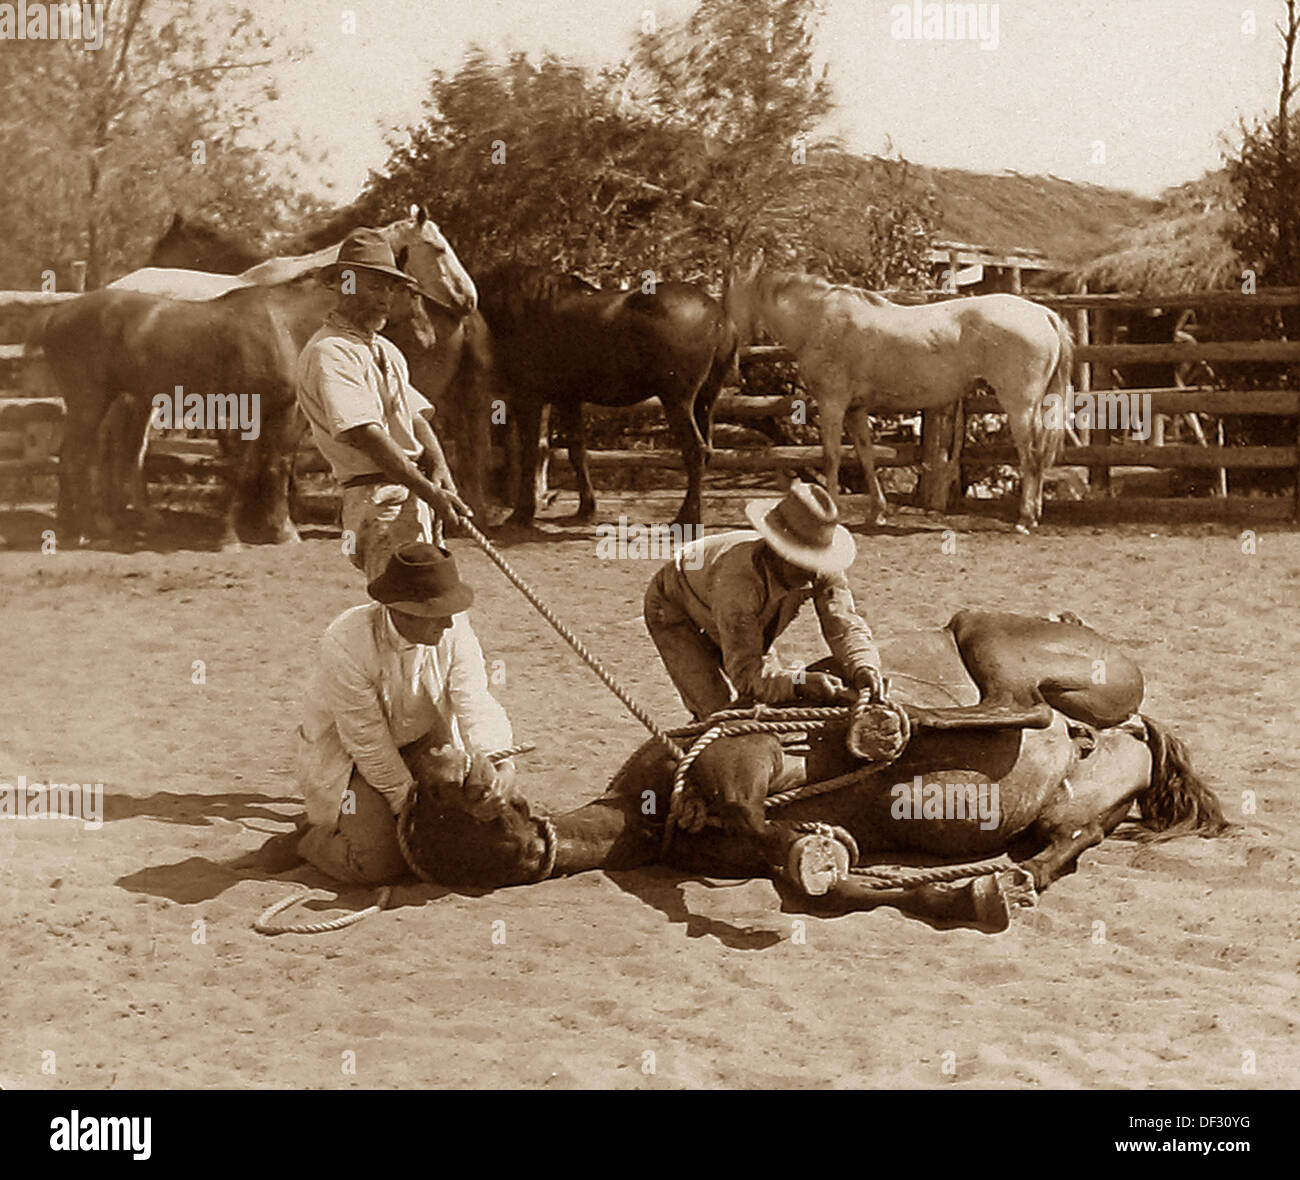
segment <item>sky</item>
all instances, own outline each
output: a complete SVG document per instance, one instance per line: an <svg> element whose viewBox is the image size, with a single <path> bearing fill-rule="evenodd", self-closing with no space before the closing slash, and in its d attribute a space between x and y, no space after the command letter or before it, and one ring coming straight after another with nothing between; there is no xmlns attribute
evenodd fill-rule
<svg viewBox="0 0 1300 1180"><path fill-rule="evenodd" d="M1273 26L1284 8L1281 0L1006 0L973 5L983 23L966 39L937 37L932 10L945 7L920 0L825 0L816 52L827 67L838 108L823 130L840 136L849 149L868 154L893 149L924 165L1048 174L1151 194L1218 166L1223 139L1242 117L1260 115L1275 106L1281 45ZM386 156L385 133L418 120L431 69L454 70L472 43L499 57L518 49L536 57L547 51L594 68L624 57L648 11L660 27L696 7L693 0L264 0L256 8L264 24L309 51L306 61L279 69L281 100L262 114L267 131L304 136L326 157L314 166L322 193L347 201Z"/></svg>

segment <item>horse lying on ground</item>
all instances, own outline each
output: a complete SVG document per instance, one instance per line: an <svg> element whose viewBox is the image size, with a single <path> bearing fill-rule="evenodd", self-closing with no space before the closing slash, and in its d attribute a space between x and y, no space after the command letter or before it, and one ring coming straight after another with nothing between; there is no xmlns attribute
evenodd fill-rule
<svg viewBox="0 0 1300 1180"><path fill-rule="evenodd" d="M775 736L763 733L721 738L706 747L688 771L687 784L708 810L704 827L675 834L666 862L683 869L724 878L774 876L842 910L887 904L931 918L1005 926L1014 905L1027 904L1123 821L1134 802L1151 832L1215 834L1226 827L1216 795L1194 774L1183 744L1160 723L1136 713L1144 693L1141 672L1127 656L1083 624L962 610L941 631L909 633L881 646L886 671L911 719L912 739L897 761L880 767L854 761L844 749L846 722L816 735L803 766L785 754ZM502 886L595 869L629 869L658 861L676 764L664 747L648 742L627 761L600 799L549 820L534 816L522 797L492 823L477 823L458 803L458 783L437 782L436 759L427 751L412 751L411 768L420 784L403 828L414 861L428 878L447 884ZM846 871L857 849L868 859L902 853L962 861L1010 852L1020 866L980 880L882 890L862 884ZM830 793L798 800L769 814L763 801L799 781L818 782L846 773L850 783ZM839 836L808 824L838 825Z"/></svg>
<svg viewBox="0 0 1300 1180"><path fill-rule="evenodd" d="M626 407L658 397L682 452L688 475L688 489L676 522L700 524L702 475L710 446L713 407L723 383L736 366L737 334L720 305L702 289L684 282L659 282L653 292L599 290L569 276L557 276L531 266L509 262L479 278L480 308L489 327L496 381L510 404L520 443L521 467L512 524L531 525L536 511L536 475L543 408L556 405L569 438L569 455L577 476L580 500L578 519L592 519L597 507L587 465L582 403Z"/></svg>
<svg viewBox="0 0 1300 1180"><path fill-rule="evenodd" d="M1074 348L1069 328L1055 312L1012 294L991 294L920 306L897 306L877 293L832 284L816 276L766 272L761 255L747 272L732 271L727 280L723 303L746 344L762 329L795 354L802 379L817 403L828 490L838 499L842 435L846 422L861 464L871 500L869 520L883 523L887 501L876 477L870 413L950 406L983 384L992 389L1006 414L1021 466L1021 497L1018 528L1023 532L1039 524L1044 474L1053 465L1064 435L1065 401ZM1054 413L1044 411L1047 396L1059 398ZM958 463L961 438L954 438L952 462Z"/></svg>

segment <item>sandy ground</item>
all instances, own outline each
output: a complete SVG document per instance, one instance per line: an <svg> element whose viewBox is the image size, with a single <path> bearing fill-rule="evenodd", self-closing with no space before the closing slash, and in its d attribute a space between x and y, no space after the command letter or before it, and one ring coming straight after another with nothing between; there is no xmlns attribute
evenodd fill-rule
<svg viewBox="0 0 1300 1180"><path fill-rule="evenodd" d="M578 877L481 895L412 886L396 891L397 908L335 935L259 937L249 923L297 882L325 884L306 869L274 877L231 866L296 813L292 738L314 640L337 612L361 599L362 585L327 529L301 544L228 555L183 547L166 553L36 552L33 521L0 520L16 547L0 554L0 649L8 687L0 721L0 780L103 782L106 816L98 831L70 821L0 821L0 961L7 965L0 1084L7 1088L200 1087L1274 1087L1297 1086L1297 867L1300 863L1300 793L1297 789L1300 534L1262 530L1251 549L1231 526L1053 528L1028 541L987 522L943 522L912 515L885 535L861 536L851 580L878 634L943 623L961 605L1042 613L1068 608L1128 646L1148 674L1147 712L1174 724L1241 829L1221 840L1105 841L1004 935L935 928L890 908L832 918L809 916L766 881L707 881L664 869ZM539 746L524 762L527 792L557 811L596 795L643 732L479 552L455 543L478 597L472 616L518 734ZM596 560L593 533L556 519L506 552L657 717L676 723L682 711L639 620L650 562ZM605 495L601 519L667 520L677 497ZM809 610L780 643L786 657L810 659L824 651ZM740 524L740 499L707 498L712 525ZM371 891L343 890L343 908L369 904Z"/></svg>

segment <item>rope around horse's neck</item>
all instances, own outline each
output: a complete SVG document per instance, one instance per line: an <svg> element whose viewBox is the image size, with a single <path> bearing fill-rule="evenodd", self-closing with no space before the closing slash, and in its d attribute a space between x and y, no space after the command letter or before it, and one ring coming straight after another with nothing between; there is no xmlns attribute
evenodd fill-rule
<svg viewBox="0 0 1300 1180"><path fill-rule="evenodd" d="M613 692L635 718L679 761L685 757L685 752L649 715L647 711L626 691L574 633L567 627L541 599L524 578L515 571L485 535L470 521L461 516L459 523L473 541L506 576L609 689Z"/></svg>

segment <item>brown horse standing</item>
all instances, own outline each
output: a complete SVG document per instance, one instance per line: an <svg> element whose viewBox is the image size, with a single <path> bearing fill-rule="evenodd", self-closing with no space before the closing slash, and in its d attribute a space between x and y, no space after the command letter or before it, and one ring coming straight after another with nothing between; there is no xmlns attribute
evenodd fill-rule
<svg viewBox="0 0 1300 1180"><path fill-rule="evenodd" d="M723 383L736 364L737 336L719 302L694 285L680 282L658 282L653 293L601 291L571 277L552 275L536 267L510 262L479 278L480 307L491 333L495 380L508 403L520 439L521 470L512 523L530 525L536 512L535 476L539 458L539 437L544 406L556 405L570 436L569 455L579 482L579 520L595 515L596 501L587 466L581 408L584 403L627 407L656 396L661 402L686 464L689 486L676 522L700 524L702 473L710 448L713 406Z"/></svg>
<svg viewBox="0 0 1300 1180"><path fill-rule="evenodd" d="M223 545L231 547L242 534L252 540L278 542L298 539L288 514L288 491L294 452L301 430L294 381L297 356L335 304L338 294L313 274L279 285L242 287L212 300L187 301L106 287L59 306L47 317L38 342L66 403L67 421L60 461L60 522L80 536L90 531L91 521L100 532L112 533L115 522L104 518L98 439L101 425L119 394L130 392L146 415L154 396L182 388L185 394L239 398L257 412L256 435L233 450L232 494ZM397 307L419 316L418 300L398 300Z"/></svg>
<svg viewBox="0 0 1300 1180"><path fill-rule="evenodd" d="M909 633L880 646L885 667L912 719L913 737L897 762L878 768L855 762L844 752L844 727L824 731L802 768L784 754L775 736L763 733L717 739L693 763L687 779L706 806L712 825L674 837L669 863L713 876L778 877L807 887L810 866L827 903L847 910L888 904L933 918L1006 924L1010 906L1028 901L1072 868L1079 855L1119 826L1135 802L1150 832L1214 834L1226 827L1217 797L1193 772L1183 744L1156 720L1134 715L1143 695L1142 675L1133 661L1091 629L1078 624L962 610L941 631ZM556 835L553 874L637 867L658 861L674 772L673 758L659 745L648 742L624 765L600 799L548 821ZM502 885L538 881L548 862L543 827L521 799L500 819L480 825L452 806L424 817L416 847L425 872L446 884ZM800 829L811 822L840 825L866 854L909 852L950 860L1012 853L1021 866L975 885L930 885L880 892L847 875L848 853L842 841ZM842 788L767 812L763 800L803 779L819 783L847 771L850 780ZM425 799L420 757L411 762Z"/></svg>
<svg viewBox="0 0 1300 1180"><path fill-rule="evenodd" d="M411 321L391 321L383 331L407 357L412 384L434 404L439 414L436 426L460 494L479 516L486 505L486 471L491 451L488 375L491 363L487 326L477 310L477 292L467 276L457 285L448 284L444 303L425 302L424 309L437 342L430 347ZM169 228L155 246L148 267L190 269L249 276L255 281L266 256L223 230L176 213ZM321 249L363 222L355 207L350 206L332 216L322 228L290 239L280 249L305 251ZM454 253L423 208L412 207L412 216L435 246L454 259ZM464 273L458 263L444 268L450 276Z"/></svg>

